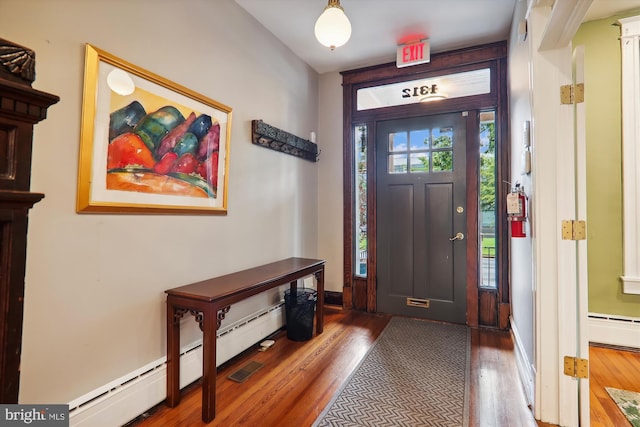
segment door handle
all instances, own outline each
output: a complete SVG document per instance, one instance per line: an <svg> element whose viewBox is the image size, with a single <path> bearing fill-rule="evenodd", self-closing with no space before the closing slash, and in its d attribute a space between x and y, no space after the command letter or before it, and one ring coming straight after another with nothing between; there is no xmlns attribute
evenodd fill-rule
<svg viewBox="0 0 640 427"><path fill-rule="evenodd" d="M459 240L463 240L464 238L464 234L460 232L459 231L456 235L448 239L451 241Z"/></svg>

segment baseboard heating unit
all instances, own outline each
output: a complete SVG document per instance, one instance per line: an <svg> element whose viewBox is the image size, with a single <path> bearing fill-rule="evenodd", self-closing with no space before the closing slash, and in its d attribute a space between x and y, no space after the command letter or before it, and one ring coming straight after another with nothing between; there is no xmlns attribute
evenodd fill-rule
<svg viewBox="0 0 640 427"><path fill-rule="evenodd" d="M166 399L166 357L163 357L74 400L69 403L70 413L70 426L95 427L111 427L125 424ZM217 360L218 366L267 337L285 325L284 305L280 302L222 328L217 335ZM182 388L202 377L202 339L182 348L180 359L180 387Z"/></svg>
<svg viewBox="0 0 640 427"><path fill-rule="evenodd" d="M640 348L640 318L606 314L592 313L588 313L588 336L590 342L630 348Z"/></svg>

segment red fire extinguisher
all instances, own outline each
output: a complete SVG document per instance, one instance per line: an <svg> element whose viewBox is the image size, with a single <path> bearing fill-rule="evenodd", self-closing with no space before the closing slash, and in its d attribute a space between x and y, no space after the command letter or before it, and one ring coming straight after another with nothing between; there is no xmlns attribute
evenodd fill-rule
<svg viewBox="0 0 640 427"><path fill-rule="evenodd" d="M521 238L526 237L526 231L524 225L527 217L526 213L527 197L523 188L517 183L510 193L507 194L507 210L508 220L510 224L511 232L511 236L514 237Z"/></svg>

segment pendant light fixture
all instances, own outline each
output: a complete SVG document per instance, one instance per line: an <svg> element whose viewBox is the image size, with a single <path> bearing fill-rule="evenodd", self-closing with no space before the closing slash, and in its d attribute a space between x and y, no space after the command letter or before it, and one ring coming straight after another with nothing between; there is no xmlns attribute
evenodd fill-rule
<svg viewBox="0 0 640 427"><path fill-rule="evenodd" d="M327 6L317 20L315 24L315 35L318 41L323 45L329 47L332 51L337 47L344 45L349 39L351 35L351 25L349 20L345 14L339 0L329 0Z"/></svg>

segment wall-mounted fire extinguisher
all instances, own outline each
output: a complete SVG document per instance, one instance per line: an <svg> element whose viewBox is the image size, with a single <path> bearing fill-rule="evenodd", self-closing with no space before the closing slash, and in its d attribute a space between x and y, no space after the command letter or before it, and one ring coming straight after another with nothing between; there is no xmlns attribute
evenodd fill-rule
<svg viewBox="0 0 640 427"><path fill-rule="evenodd" d="M525 223L527 216L526 211L527 197L522 186L517 182L511 192L507 194L507 199L506 203L508 220L510 224L511 232L511 236L521 238L526 237Z"/></svg>

